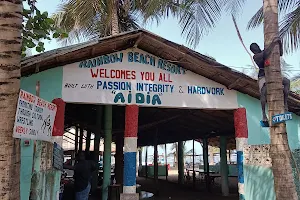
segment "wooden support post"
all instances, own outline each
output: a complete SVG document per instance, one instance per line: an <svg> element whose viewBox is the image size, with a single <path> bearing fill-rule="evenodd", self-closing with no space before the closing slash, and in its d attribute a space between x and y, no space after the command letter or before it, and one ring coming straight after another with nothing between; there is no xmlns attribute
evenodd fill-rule
<svg viewBox="0 0 300 200"><path fill-rule="evenodd" d="M146 174L145 175L147 180L148 176L148 162L147 164L148 158L148 148L146 145L145 149L146 147L146 151L145 155L146 153L145 158L145 172Z"/></svg>
<svg viewBox="0 0 300 200"><path fill-rule="evenodd" d="M157 137L157 130L155 136L154 152L154 178L156 191L155 195L156 193L157 197L159 192L158 189L159 191L158 186L158 152Z"/></svg>
<svg viewBox="0 0 300 200"><path fill-rule="evenodd" d="M222 168L220 169L221 175L221 181L222 195L224 196L228 196L229 194L229 189L228 176L228 172L227 155L227 145L226 138L225 136L221 136L220 139L220 150L221 162L220 166Z"/></svg>
<svg viewBox="0 0 300 200"><path fill-rule="evenodd" d="M79 132L79 128L77 125L75 128L75 157L78 152L78 142Z"/></svg>
<svg viewBox="0 0 300 200"><path fill-rule="evenodd" d="M156 134L155 133L154 148L154 179L156 184L158 180L158 151L157 138L157 134ZM157 133L157 130L156 132Z"/></svg>
<svg viewBox="0 0 300 200"><path fill-rule="evenodd" d="M112 106L110 105L106 105L104 108L104 148L103 167L103 176L102 195L102 200L108 200L108 188L111 182L111 153L112 133Z"/></svg>
<svg viewBox="0 0 300 200"><path fill-rule="evenodd" d="M168 166L167 157L168 159L167 150L167 144L165 144L165 156L166 170L166 180L168 180Z"/></svg>
<svg viewBox="0 0 300 200"><path fill-rule="evenodd" d="M139 167L142 167L142 151L143 147L140 147L139 152Z"/></svg>
<svg viewBox="0 0 300 200"><path fill-rule="evenodd" d="M209 172L209 167L208 150L208 143L207 138L204 138L203 141L203 156L204 166L205 178L206 184L206 188L210 193L211 191L211 184Z"/></svg>
<svg viewBox="0 0 300 200"><path fill-rule="evenodd" d="M87 131L86 144L86 148L85 150L86 158L90 159L88 158L89 156L90 149L91 135L91 131L89 128Z"/></svg>
<svg viewBox="0 0 300 200"><path fill-rule="evenodd" d="M94 160L97 164L97 168L99 169L99 157L100 143L102 124L102 112L103 108L102 106L98 106L97 109L97 113L96 128L94 142ZM96 190L97 189L98 181L98 170L97 170L93 173L92 184L92 191Z"/></svg>
<svg viewBox="0 0 300 200"><path fill-rule="evenodd" d="M184 184L184 152L183 141L179 141L178 144L178 183L180 184Z"/></svg>
<svg viewBox="0 0 300 200"><path fill-rule="evenodd" d="M83 140L84 129L83 128L81 124L80 129L79 144L79 152L82 152Z"/></svg>
<svg viewBox="0 0 300 200"><path fill-rule="evenodd" d="M193 187L194 189L196 185L195 172L195 140L193 140L193 162L192 160L193 164Z"/></svg>
<svg viewBox="0 0 300 200"><path fill-rule="evenodd" d="M124 139L122 134L118 134L117 136L116 134L116 159L115 172L116 180L117 184L119 184L123 185L123 162L124 156L123 151L124 143Z"/></svg>

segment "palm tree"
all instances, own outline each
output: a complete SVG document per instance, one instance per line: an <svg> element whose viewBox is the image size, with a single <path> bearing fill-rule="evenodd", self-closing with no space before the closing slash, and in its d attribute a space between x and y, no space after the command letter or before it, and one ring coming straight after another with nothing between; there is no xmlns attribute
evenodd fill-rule
<svg viewBox="0 0 300 200"><path fill-rule="evenodd" d="M0 137L1 150L0 157L1 155L0 167L1 171L0 175L1 181L0 194L1 192L1 199L20 199L20 143L19 139L14 139L12 134L15 118L16 108L20 86L20 74L21 52L21 45L22 41L21 37L22 27L22 12L23 10L22 1L1 1L0 6L0 62L1 69L0 84L1 108L0 122L1 138Z"/></svg>
<svg viewBox="0 0 300 200"><path fill-rule="evenodd" d="M300 47L300 39L299 41L300 35L300 1L294 0L278 0L279 10L280 13L284 15L284 16L280 22L280 29L279 33L284 42L285 51L288 53L292 53ZM247 27L249 29L255 28L261 25L264 19L263 11L263 7L261 7L251 19L248 24Z"/></svg>
<svg viewBox="0 0 300 200"><path fill-rule="evenodd" d="M137 23L136 12L136 8L130 8L130 0L112 0L108 1L100 0L87 0L83 1L75 0L65 0L59 5L59 9L52 17L54 20L57 27L69 33L69 37L63 40L64 42L69 43L80 42L84 40L88 40L117 34L121 32L133 30L139 28Z"/></svg>
<svg viewBox="0 0 300 200"><path fill-rule="evenodd" d="M140 27L138 22L147 22L151 20L156 20L158 23L161 18L171 15L177 18L182 29L182 33L186 38L188 43L195 46L199 43L201 37L209 32L209 30L215 26L217 21L220 19L222 10L220 5L223 5L225 0L214 0L210 1L188 0L183 1L173 0L115 0L111 1L97 0L87 0L83 1L77 0L64 0L57 12L53 17L58 27L69 33L69 37L63 40L69 43L72 42L76 42L110 35L117 32L129 31ZM112 27L116 27L116 29L112 29Z"/></svg>
<svg viewBox="0 0 300 200"><path fill-rule="evenodd" d="M294 181L293 173L291 163L291 153L288 142L286 127L286 123L282 123L270 126L270 135L271 141L270 156L272 160L272 169L274 177L274 184L276 196L276 200L284 200L286 199L297 200L298 198ZM270 57L270 61L273 64L266 68L266 81L268 97L267 99L268 103L270 120L273 115L279 114L285 112L283 97L282 92L282 82L280 64L280 50L278 45L274 49ZM264 30L265 46L270 45L276 35L278 35L278 4L277 0L264 0L263 10L264 20Z"/></svg>

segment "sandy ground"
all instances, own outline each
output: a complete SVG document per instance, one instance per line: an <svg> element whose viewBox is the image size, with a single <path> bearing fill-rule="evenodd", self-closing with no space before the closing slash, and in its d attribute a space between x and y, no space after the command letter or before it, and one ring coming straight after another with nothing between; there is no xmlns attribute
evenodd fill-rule
<svg viewBox="0 0 300 200"><path fill-rule="evenodd" d="M146 191L155 194L151 200L238 200L237 183L237 178L229 178L230 194L228 197L222 197L221 191L220 178L217 178L214 185L212 187L212 192L210 193L206 190L204 182L199 180L199 177L197 177L195 190L193 187L192 180L186 181L184 185L177 184L178 180L177 170L170 170L169 172L168 181L165 180L165 177L159 177L157 184L153 179L149 179L137 177L137 183L141 185L143 191ZM100 189L94 193L93 197L90 198L90 200L101 200L101 189Z"/></svg>

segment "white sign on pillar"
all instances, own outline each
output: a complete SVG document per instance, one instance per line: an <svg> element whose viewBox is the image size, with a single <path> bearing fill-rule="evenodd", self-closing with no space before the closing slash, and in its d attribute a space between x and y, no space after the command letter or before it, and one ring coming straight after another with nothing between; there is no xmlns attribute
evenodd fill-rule
<svg viewBox="0 0 300 200"><path fill-rule="evenodd" d="M220 84L187 70L180 66L157 57L138 49L132 50L128 49L123 51L101 56L91 59L67 65L63 67L63 76L62 97L66 102L116 104L122 105L129 104L136 104L142 106L181 108L233 109L238 108L236 91L227 89L226 87Z"/></svg>
<svg viewBox="0 0 300 200"><path fill-rule="evenodd" d="M53 126L57 109L57 106L54 104L46 101L34 95L23 90L20 90L16 114L14 127L13 132L13 137L18 138L30 139L48 141L52 141L52 136Z"/></svg>

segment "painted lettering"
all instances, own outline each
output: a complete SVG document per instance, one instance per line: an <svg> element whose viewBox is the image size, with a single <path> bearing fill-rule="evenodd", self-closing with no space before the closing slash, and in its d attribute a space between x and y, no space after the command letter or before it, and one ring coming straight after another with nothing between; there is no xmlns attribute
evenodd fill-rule
<svg viewBox="0 0 300 200"><path fill-rule="evenodd" d="M25 92L21 90L20 91L20 98L21 98L31 103L34 103L36 99L37 98L33 95L29 93Z"/></svg>
<svg viewBox="0 0 300 200"><path fill-rule="evenodd" d="M146 92L163 93L168 92L173 93L174 91L174 85L164 84L160 84L144 83L137 83L136 85L136 89L137 91Z"/></svg>
<svg viewBox="0 0 300 200"><path fill-rule="evenodd" d="M150 54L145 54L137 52L128 52L128 62L133 62L149 65L155 66L155 57L153 56L148 55Z"/></svg>
<svg viewBox="0 0 300 200"><path fill-rule="evenodd" d="M160 98L158 94L151 95L150 92L147 92L146 96L144 93L136 93L135 96L135 103L138 104L150 105L150 104L154 106L157 105L161 105L162 103ZM114 98L114 103L131 103L132 101L132 95L130 90L127 96L127 102L125 102L125 98L123 93L121 92L117 93Z"/></svg>
<svg viewBox="0 0 300 200"><path fill-rule="evenodd" d="M224 90L224 88L209 87L193 86L188 86L188 94L206 94L217 95L221 96L225 95Z"/></svg>
<svg viewBox="0 0 300 200"><path fill-rule="evenodd" d="M142 80L153 81L154 81L155 77L154 72L141 72L141 76Z"/></svg>
<svg viewBox="0 0 300 200"><path fill-rule="evenodd" d="M132 80L136 79L136 71L132 70L120 70L110 69L112 70L102 68L100 69L90 69L91 74L92 78L98 78L96 77L103 78L110 78L121 79Z"/></svg>
<svg viewBox="0 0 300 200"><path fill-rule="evenodd" d="M79 68L93 68L106 64L114 63L118 62L122 62L123 60L123 53L121 52L122 53L117 53L113 54L100 56L96 58L91 59L82 61L79 64Z"/></svg>
<svg viewBox="0 0 300 200"><path fill-rule="evenodd" d="M110 90L132 90L131 87L131 82L121 82L105 81L97 81L97 89Z"/></svg>

